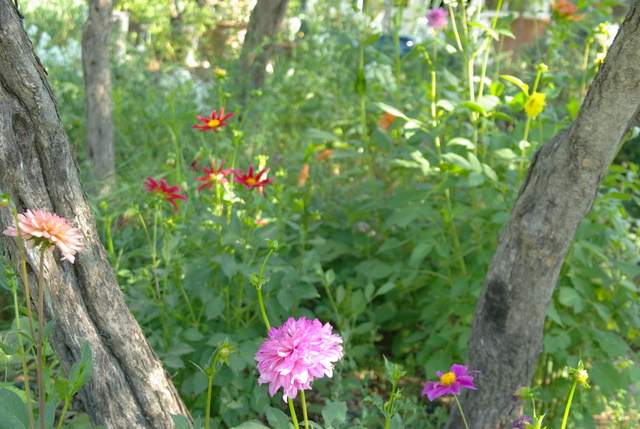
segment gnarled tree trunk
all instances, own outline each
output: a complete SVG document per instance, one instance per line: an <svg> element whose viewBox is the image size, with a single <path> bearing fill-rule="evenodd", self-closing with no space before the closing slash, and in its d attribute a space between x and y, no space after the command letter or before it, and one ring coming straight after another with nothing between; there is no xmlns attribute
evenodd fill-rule
<svg viewBox="0 0 640 429"><path fill-rule="evenodd" d="M622 140L639 120L640 106L640 0L636 0L609 51L605 61L591 86L578 116L572 126L549 141L536 153L490 266L475 313L469 340L469 368L483 372L477 378L477 391L467 390L462 396L462 405L471 429L509 428L522 411L522 405L508 401L512 391L518 384L529 385L542 347L543 327L547 308L556 285L563 262L579 224L592 206L600 184ZM452 429L463 427L459 414L455 411L447 426Z"/></svg>
<svg viewBox="0 0 640 429"><path fill-rule="evenodd" d="M53 252L46 252L44 291L46 320L59 316L51 336L51 343L61 363L67 369L80 358L81 345L88 340L93 355L94 371L90 382L81 389L79 395L93 423L115 428L173 428L174 424L169 413L190 417L175 388L127 307L97 234L94 218L80 183L78 166L61 122L54 97L42 67L34 53L13 0L0 0L0 190L11 194L20 213L28 208L53 211L81 229L86 247L77 255L75 264L59 261ZM39 257L37 249L27 249L31 297L36 296L36 276ZM18 264L18 247L15 239L1 235L9 261ZM13 221L10 208L0 208L0 229L4 231Z"/></svg>

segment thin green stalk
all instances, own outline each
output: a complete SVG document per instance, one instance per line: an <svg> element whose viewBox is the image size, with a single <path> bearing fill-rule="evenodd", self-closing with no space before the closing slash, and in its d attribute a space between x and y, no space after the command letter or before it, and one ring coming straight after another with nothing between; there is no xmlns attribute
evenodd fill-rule
<svg viewBox="0 0 640 429"><path fill-rule="evenodd" d="M210 422L212 395L213 377L215 374L210 375L212 376L208 376L208 380L207 399L206 403L205 424L205 429L209 429L210 427Z"/></svg>
<svg viewBox="0 0 640 429"><path fill-rule="evenodd" d="M466 429L469 429L468 422L467 424L466 418L463 411L460 403L456 394L454 397L455 400L461 415L464 425Z"/></svg>
<svg viewBox="0 0 640 429"><path fill-rule="evenodd" d="M63 424L65 415L68 408L70 404L71 397L67 395L65 395L65 401L60 415L59 420L57 427L57 429L61 429Z"/></svg>
<svg viewBox="0 0 640 429"><path fill-rule="evenodd" d="M305 429L309 429L309 424L307 412L306 400L304 390L300 390L301 399L301 403L303 414Z"/></svg>
<svg viewBox="0 0 640 429"><path fill-rule="evenodd" d="M45 403L44 380L43 338L44 301L44 258L47 247L43 245L40 252L40 257L38 283L38 327L36 347L37 361L37 372L38 394L39 420L41 429L45 429ZM28 384L28 379L24 381Z"/></svg>
<svg viewBox="0 0 640 429"><path fill-rule="evenodd" d="M460 243L456 225L455 220L452 215L450 221L451 232L454 240L454 244L456 248L456 252L460 250ZM452 203L451 202L450 189L446 187L445 192L445 197L447 206L447 210L449 214L453 213ZM464 261L464 257L460 256L458 259L463 276L467 275L466 265Z"/></svg>
<svg viewBox="0 0 640 429"><path fill-rule="evenodd" d="M565 429L567 424L570 409L574 395L577 385L577 381L574 381L569 395L566 408L563 416L563 420L561 425L561 429Z"/></svg>
<svg viewBox="0 0 640 429"><path fill-rule="evenodd" d="M402 23L402 19L404 8L401 4L398 9L394 17L394 30L393 35L395 52L394 53L394 76L396 85L395 92L395 100L397 106L400 102L400 93L401 71L400 46L400 42L399 38L400 34L400 24Z"/></svg>
<svg viewBox="0 0 640 429"><path fill-rule="evenodd" d="M478 90L478 100L483 96L484 86L484 80L485 80L488 63L489 56L491 51L490 46L492 42L493 38L489 36L490 37L485 37L483 50L484 52L484 56L481 68L479 85ZM498 4L496 6L495 14L491 22L490 28L492 33L495 32L497 25L499 14L502 8L503 0L498 0Z"/></svg>
<svg viewBox="0 0 640 429"><path fill-rule="evenodd" d="M290 398L288 398L288 402L290 413L292 417L293 422L295 429L299 429L299 425L297 417L294 406L293 400Z"/></svg>
<svg viewBox="0 0 640 429"><path fill-rule="evenodd" d="M463 51L463 47L457 27L456 21L455 19L455 15L452 3L454 3L450 1L448 2L447 2L449 13L449 15L451 18L452 27L458 50L462 53Z"/></svg>
<svg viewBox="0 0 640 429"><path fill-rule="evenodd" d="M397 380L395 378L392 382L392 389L389 400L387 404L385 404L385 410L389 415L393 415L394 413L394 408L396 397L397 384ZM390 417L385 417L385 429L390 429L390 421L391 421Z"/></svg>
<svg viewBox="0 0 640 429"><path fill-rule="evenodd" d="M25 389L26 403L28 411L30 423L30 428L35 428L35 422L33 414L33 409L31 401L30 387L28 369L22 335L17 335L22 366L23 378L25 381ZM21 329L20 317L18 299L18 293L15 281L11 280L10 285L13 294L15 318L16 318L16 328L19 332Z"/></svg>

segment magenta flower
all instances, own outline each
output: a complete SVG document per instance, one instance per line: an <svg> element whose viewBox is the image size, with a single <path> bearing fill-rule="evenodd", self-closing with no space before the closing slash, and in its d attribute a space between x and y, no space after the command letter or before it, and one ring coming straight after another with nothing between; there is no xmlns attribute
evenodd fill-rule
<svg viewBox="0 0 640 429"><path fill-rule="evenodd" d="M204 189L213 189L214 186L218 184L226 183L229 181L224 177L229 174L234 170L229 169L225 170L223 169L224 165L224 160L221 160L219 168L216 168L216 160L212 158L211 163L211 167L210 169L205 166L202 166L202 170L205 172L205 176L195 178L195 180L206 182L198 187L198 193Z"/></svg>
<svg viewBox="0 0 640 429"><path fill-rule="evenodd" d="M444 27L448 22L447 18L448 12L443 8L439 7L437 8L433 8L426 16L428 22L428 26L436 29L440 29Z"/></svg>
<svg viewBox="0 0 640 429"><path fill-rule="evenodd" d="M3 231L4 235L15 237L19 236L17 228L19 226L22 237L26 240L32 240L37 244L42 244L46 246L51 246L55 245L61 252L63 256L61 260L67 260L74 264L75 259L74 255L82 249L82 239L84 238L79 232L79 228L74 228L66 223L66 219L50 212L39 210L32 211L27 209L25 213L18 215L18 226L14 224Z"/></svg>
<svg viewBox="0 0 640 429"><path fill-rule="evenodd" d="M332 326L328 323L324 325L317 319L311 321L303 317L297 320L290 318L280 327L270 329L266 338L256 354L255 358L260 376L258 380L260 384L269 383L269 392L272 397L281 387L283 391L283 399L286 403L288 398L295 398L299 390L307 390L311 389L310 383L315 379L325 376L332 377L334 367L333 363L342 358L342 338L337 334L332 334Z"/></svg>
<svg viewBox="0 0 640 429"><path fill-rule="evenodd" d="M455 364L451 366L450 371L444 374L437 370L437 374L440 380L436 382L425 382L422 395L427 395L428 399L432 401L436 398L444 395L451 394L456 395L460 393L460 388L462 387L476 390L473 384L473 377L468 374L479 373L480 371L468 371L467 366Z"/></svg>
<svg viewBox="0 0 640 429"><path fill-rule="evenodd" d="M165 179L161 179L159 183L154 179L150 177L146 177L147 181L143 181L143 184L146 185L143 189L155 193L165 200L171 203L174 208L174 212L177 212L178 206L175 200L180 199L187 202L187 197L183 195L176 193L182 189L178 186L168 187L167 183Z"/></svg>
<svg viewBox="0 0 640 429"><path fill-rule="evenodd" d="M264 174L270 169L266 168L260 170L255 176L253 165L250 165L248 172L245 174L242 169L237 169L232 171L234 175L234 180L245 185L249 191L254 188L257 188L259 193L263 196L263 187L270 183L276 179L262 179L263 174Z"/></svg>

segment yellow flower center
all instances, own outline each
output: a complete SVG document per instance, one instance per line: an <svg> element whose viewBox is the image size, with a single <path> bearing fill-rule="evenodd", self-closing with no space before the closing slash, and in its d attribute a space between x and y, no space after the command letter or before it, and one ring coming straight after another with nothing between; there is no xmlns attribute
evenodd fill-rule
<svg viewBox="0 0 640 429"><path fill-rule="evenodd" d="M256 185L258 183L255 179L250 177L246 179L246 182L251 185Z"/></svg>
<svg viewBox="0 0 640 429"><path fill-rule="evenodd" d="M211 119L207 124L209 127L214 128L219 126L220 125L220 121L217 119Z"/></svg>
<svg viewBox="0 0 640 429"><path fill-rule="evenodd" d="M456 375L451 372L449 372L444 374L441 378L441 383L445 386L451 386L456 380Z"/></svg>

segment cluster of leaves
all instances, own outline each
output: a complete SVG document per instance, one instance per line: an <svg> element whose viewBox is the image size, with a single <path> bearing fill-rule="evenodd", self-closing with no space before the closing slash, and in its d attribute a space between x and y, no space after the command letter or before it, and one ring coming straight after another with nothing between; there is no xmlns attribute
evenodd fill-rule
<svg viewBox="0 0 640 429"><path fill-rule="evenodd" d="M332 379L315 382L329 406L311 405L311 413L327 427L375 426L389 410L384 399L371 393L378 386L389 393L391 382L378 382L381 355L388 356L411 376L393 417L398 425L417 428L438 425L444 410L427 415L424 407L415 407L423 375L465 359L469 328L487 268L533 151L575 117L587 84L597 69L594 59L598 49L567 51L564 42L592 37L597 41L602 8L586 22L555 21L548 42L530 54L545 52L549 72L542 75L539 86L549 102L523 143L527 118L522 110L536 75L535 62L510 63L509 74L518 78L500 78L501 71L488 69L486 91L472 101L463 65L484 52L458 51L451 33L436 33L402 57L383 43L359 11L338 15L330 8L341 2L328 2L307 18L307 31L292 57L277 56L268 86L244 107L248 120L219 135L218 147L229 152L239 147L239 159L252 163L258 153L264 155L276 180L265 191L265 196L224 201L229 217L219 215L213 196L197 192L187 165L210 141L191 129L196 115L222 105L244 117L231 95L236 91L226 80L194 78L176 66L154 74L130 59L114 70L114 101L119 160L119 190L94 205L101 232L129 304L196 417L206 404L207 375L197 371L227 337L238 352L215 375L214 415L219 426L262 427L258 422L241 423L248 418L262 419L275 427L288 427L279 399L268 399L265 386L256 389L254 353L263 333L251 280L268 251L266 240L276 238L285 245L270 259L264 304L283 321L290 315L316 317L332 323L345 339L345 359ZM592 417L615 398L615 406L633 399L618 393L640 379L637 368L639 249L637 210L640 196L637 160L627 159L625 166L613 166L602 187L596 204L578 231L549 311L544 346L536 381L543 385L541 400L550 423L559 417L553 399L567 395L561 369L581 357L590 362L595 393L583 399L582 427L593 427ZM147 175L161 175L188 191L189 201L175 216L165 213L159 226L157 259L153 259L143 225L153 224L153 206L148 204L140 181ZM82 99L71 99L60 105L63 117L82 118ZM477 42L508 31L507 20L492 30L483 23ZM115 226L132 204L139 215L122 230ZM162 300L156 301L154 278L161 278ZM166 49L158 35L153 50ZM379 122L384 113L396 118L389 123ZM257 212L268 225L256 224ZM587 57L584 69L573 67ZM327 158L317 156L328 149L333 150ZM234 66L220 63L232 74Z"/></svg>

